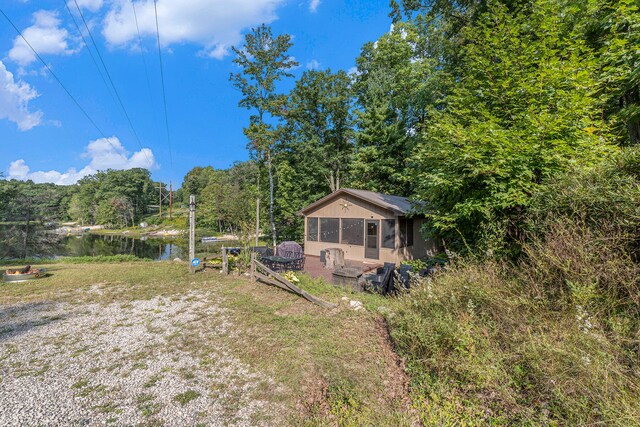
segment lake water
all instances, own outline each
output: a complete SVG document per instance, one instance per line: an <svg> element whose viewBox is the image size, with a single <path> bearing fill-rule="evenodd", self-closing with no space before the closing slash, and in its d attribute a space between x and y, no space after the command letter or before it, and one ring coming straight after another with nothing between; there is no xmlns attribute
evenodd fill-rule
<svg viewBox="0 0 640 427"><path fill-rule="evenodd" d="M131 255L156 260L171 260L177 258L188 260L188 241L183 238L135 238L117 235L95 235L87 234L79 236L60 236L49 233L39 232L30 237L25 252L23 239L20 233L0 228L0 258L21 258L25 256L32 257L90 256ZM237 246L237 242L228 242L202 243L198 240L196 247L196 253L200 256L220 253L221 246Z"/></svg>

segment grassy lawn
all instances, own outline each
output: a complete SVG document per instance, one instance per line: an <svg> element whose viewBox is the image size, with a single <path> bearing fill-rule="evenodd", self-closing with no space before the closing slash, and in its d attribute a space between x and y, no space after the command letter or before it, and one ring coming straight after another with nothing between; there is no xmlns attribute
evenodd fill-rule
<svg viewBox="0 0 640 427"><path fill-rule="evenodd" d="M353 425L398 426L415 424L407 395L407 381L399 360L391 349L379 312L386 303L382 298L364 294L350 295L325 283L303 277L301 286L314 294L342 305L336 310L326 310L276 288L252 282L243 276L223 276L215 272L188 274L186 264L127 262L115 264L54 264L47 266L51 276L34 282L18 284L0 284L0 326L0 344L1 387L10 388L29 381L37 387L60 386L60 376L65 378L71 417L78 405L86 416L102 416L106 423L142 425L181 425L185 423L210 425L209 420L224 418L224 425ZM343 296L364 301L367 311L349 310ZM0 391L0 400L10 399Z"/></svg>

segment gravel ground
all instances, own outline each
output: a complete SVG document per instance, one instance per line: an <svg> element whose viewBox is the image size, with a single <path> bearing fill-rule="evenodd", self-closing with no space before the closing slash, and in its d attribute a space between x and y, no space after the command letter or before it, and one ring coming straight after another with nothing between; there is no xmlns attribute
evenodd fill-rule
<svg viewBox="0 0 640 427"><path fill-rule="evenodd" d="M100 425L231 426L267 425L273 422L273 414L279 410L273 404L256 397L258 391L275 387L272 380L252 370L233 356L225 345L233 336L233 328L224 309L204 295L192 293L175 299L159 298L122 303L98 304L41 303L0 307L0 426L96 426Z"/></svg>

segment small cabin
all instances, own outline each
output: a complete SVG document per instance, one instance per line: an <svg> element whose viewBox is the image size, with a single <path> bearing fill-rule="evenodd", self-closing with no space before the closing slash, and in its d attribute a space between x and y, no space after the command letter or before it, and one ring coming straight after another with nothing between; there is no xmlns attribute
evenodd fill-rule
<svg viewBox="0 0 640 427"><path fill-rule="evenodd" d="M311 256L320 256L321 251L330 248L339 248L343 250L345 259L363 262L392 262L397 264L403 261L426 256L435 252L436 246L433 240L423 238L420 231L424 218L411 215L411 202L403 197L383 194L365 190L347 189L339 189L299 211L305 218L305 231L304 254Z"/></svg>

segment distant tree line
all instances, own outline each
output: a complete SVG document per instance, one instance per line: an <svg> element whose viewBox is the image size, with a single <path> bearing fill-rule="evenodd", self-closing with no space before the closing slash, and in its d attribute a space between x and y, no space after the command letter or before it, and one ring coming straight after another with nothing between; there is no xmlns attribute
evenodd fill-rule
<svg viewBox="0 0 640 427"><path fill-rule="evenodd" d="M140 168L125 170L113 170L101 171L81 179L77 184L66 186L51 184L37 184L30 181L8 180L0 180L0 222L21 223L28 227L31 223L41 225L54 224L64 221L75 221L85 225L101 224L112 227L123 227L135 225L146 215L156 211L149 206L158 204L158 186L163 184L152 181L148 170Z"/></svg>

